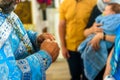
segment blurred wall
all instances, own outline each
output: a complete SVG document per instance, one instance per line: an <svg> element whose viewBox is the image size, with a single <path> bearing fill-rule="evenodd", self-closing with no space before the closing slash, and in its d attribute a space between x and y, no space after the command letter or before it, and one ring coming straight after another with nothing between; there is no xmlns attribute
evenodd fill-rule
<svg viewBox="0 0 120 80"><path fill-rule="evenodd" d="M48 32L53 34L54 36L55 34L55 37L58 43L60 44L58 33L58 28L59 20L59 16L58 7L60 6L56 5L56 8L47 8L47 20L45 21L42 20L42 14L41 10L38 9L39 5L37 4L36 0L31 0L32 2L32 7L33 21L34 26L35 24L35 29L38 33L42 33L42 29L45 27L49 28L48 29ZM63 59L62 55L60 53L59 58L59 59ZM57 4L60 4L56 2L54 2ZM59 0L54 0L57 1Z"/></svg>

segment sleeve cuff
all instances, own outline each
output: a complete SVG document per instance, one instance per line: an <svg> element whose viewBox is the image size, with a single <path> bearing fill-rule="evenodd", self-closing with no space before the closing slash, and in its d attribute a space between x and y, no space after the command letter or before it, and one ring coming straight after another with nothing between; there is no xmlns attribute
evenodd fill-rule
<svg viewBox="0 0 120 80"><path fill-rule="evenodd" d="M44 67L46 71L52 62L52 59L50 55L45 51L44 50L40 50L40 52L39 50L37 54L34 55L38 58L38 59L42 61L44 66Z"/></svg>

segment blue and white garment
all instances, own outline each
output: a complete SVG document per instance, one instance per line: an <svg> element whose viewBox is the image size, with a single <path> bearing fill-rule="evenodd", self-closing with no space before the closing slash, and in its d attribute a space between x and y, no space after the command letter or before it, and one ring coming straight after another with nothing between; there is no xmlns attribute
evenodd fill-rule
<svg viewBox="0 0 120 80"><path fill-rule="evenodd" d="M111 71L111 76L112 74L115 79L116 80L120 80L120 24L116 32L116 37L115 42L114 51L111 61L111 66L112 70Z"/></svg>
<svg viewBox="0 0 120 80"><path fill-rule="evenodd" d="M0 14L0 80L46 80L45 74L45 70L49 67L52 61L52 60L49 54L46 52L42 50L39 50L39 48L36 43L37 33L30 31L26 31L23 26L20 20L17 15L13 12L12 12L9 14L3 14L1 11ZM29 54L33 53L32 54L32 55Z"/></svg>
<svg viewBox="0 0 120 80"><path fill-rule="evenodd" d="M115 78L111 75L109 75L105 77L104 80L115 80Z"/></svg>
<svg viewBox="0 0 120 80"><path fill-rule="evenodd" d="M107 41L101 40L100 43L100 49L96 51L93 49L91 45L87 45L87 44L95 35L96 34L92 34L89 36L79 45L78 50L81 54L81 56L83 60L84 68L86 69L84 69L86 77L90 80L93 80L98 74L102 69L105 66L108 54L108 51L107 50L112 47L113 43ZM101 15L96 18L96 22L100 23L103 25L101 26L99 27L102 28L105 34L111 35L115 35L115 32L117 28L120 23L120 14L112 14L114 15L104 16Z"/></svg>

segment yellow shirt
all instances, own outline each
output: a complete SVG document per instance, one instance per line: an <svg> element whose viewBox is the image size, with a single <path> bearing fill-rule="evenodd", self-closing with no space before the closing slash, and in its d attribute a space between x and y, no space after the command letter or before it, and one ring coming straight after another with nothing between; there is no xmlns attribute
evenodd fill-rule
<svg viewBox="0 0 120 80"><path fill-rule="evenodd" d="M75 1L77 0L64 0L60 6L60 20L66 20L66 36L65 40L66 38L66 43L67 49L74 51L76 51L78 46L85 38L83 34L83 32L85 28L89 18L92 10L93 8L96 4L97 0L82 0L78 2Z"/></svg>

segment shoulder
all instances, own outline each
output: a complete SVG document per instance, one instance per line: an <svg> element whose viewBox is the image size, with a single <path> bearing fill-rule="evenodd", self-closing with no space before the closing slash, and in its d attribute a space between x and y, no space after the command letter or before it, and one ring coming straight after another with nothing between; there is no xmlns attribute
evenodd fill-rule
<svg viewBox="0 0 120 80"><path fill-rule="evenodd" d="M65 7L63 8L72 6L75 4L76 4L76 0L63 0L60 5L61 6Z"/></svg>
<svg viewBox="0 0 120 80"><path fill-rule="evenodd" d="M22 22L21 21L19 17L16 13L12 12L11 12L10 16L11 20L13 20L16 24L16 21Z"/></svg>
<svg viewBox="0 0 120 80"><path fill-rule="evenodd" d="M75 2L77 1L73 0L63 0L61 3L59 8L60 12L63 11L67 11L71 6L75 5Z"/></svg>
<svg viewBox="0 0 120 80"><path fill-rule="evenodd" d="M16 17L14 18L19 18L16 13L12 12L11 13L10 15Z"/></svg>
<svg viewBox="0 0 120 80"><path fill-rule="evenodd" d="M71 2L72 1L67 0L63 0L60 5L60 6L65 5Z"/></svg>

